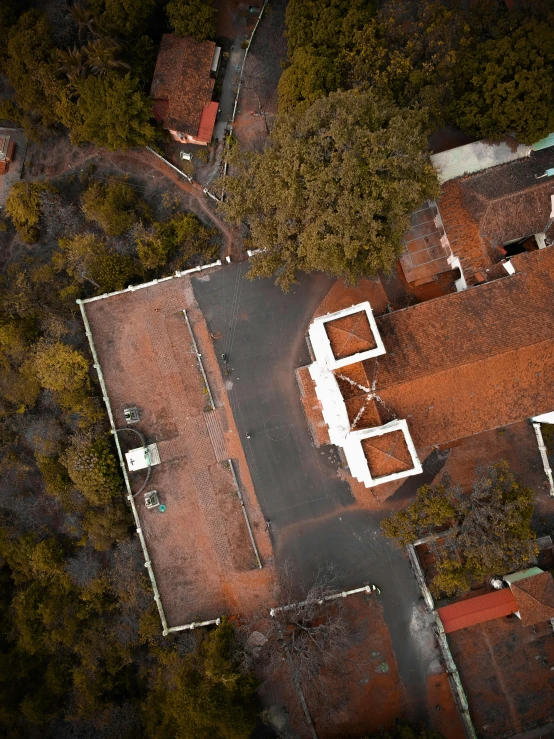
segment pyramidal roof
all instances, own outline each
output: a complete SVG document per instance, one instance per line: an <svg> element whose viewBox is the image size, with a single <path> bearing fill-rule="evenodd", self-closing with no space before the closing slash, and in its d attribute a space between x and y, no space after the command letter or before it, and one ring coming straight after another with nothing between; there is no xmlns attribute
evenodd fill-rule
<svg viewBox="0 0 554 739"><path fill-rule="evenodd" d="M548 572L543 572L534 576L519 580L511 584L511 589L516 600L522 624L528 626L554 618L554 580Z"/></svg>

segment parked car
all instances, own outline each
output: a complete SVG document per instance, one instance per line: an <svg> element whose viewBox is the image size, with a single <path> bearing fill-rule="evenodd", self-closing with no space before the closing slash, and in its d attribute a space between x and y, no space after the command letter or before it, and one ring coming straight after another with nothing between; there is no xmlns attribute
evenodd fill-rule
<svg viewBox="0 0 554 739"><path fill-rule="evenodd" d="M181 152L180 150L180 158L183 160L191 161L193 156L192 153L186 152L182 150Z"/></svg>

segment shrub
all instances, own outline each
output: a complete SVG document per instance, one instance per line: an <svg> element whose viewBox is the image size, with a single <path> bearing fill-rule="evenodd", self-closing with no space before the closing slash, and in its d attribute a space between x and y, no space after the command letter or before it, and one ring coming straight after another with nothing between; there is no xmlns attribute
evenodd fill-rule
<svg viewBox="0 0 554 739"><path fill-rule="evenodd" d="M42 215L41 193L50 188L47 184L36 182L29 183L23 182L17 182L12 187L6 201L6 212L10 217L20 237L27 243L36 243L41 235L39 226Z"/></svg>
<svg viewBox="0 0 554 739"><path fill-rule="evenodd" d="M149 207L145 201L138 197L137 192L131 187L126 178L112 177L105 184L95 180L83 194L82 201L83 210L88 220L98 223L107 235L117 237L128 231L140 218L149 220L151 215Z"/></svg>

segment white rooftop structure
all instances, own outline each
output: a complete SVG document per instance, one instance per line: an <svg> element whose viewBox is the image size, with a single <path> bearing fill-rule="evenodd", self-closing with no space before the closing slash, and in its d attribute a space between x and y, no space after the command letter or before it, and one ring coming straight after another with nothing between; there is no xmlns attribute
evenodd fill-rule
<svg viewBox="0 0 554 739"><path fill-rule="evenodd" d="M130 472L141 470L160 463L160 458L157 444L154 443L147 446L133 449L125 454L127 465Z"/></svg>
<svg viewBox="0 0 554 739"><path fill-rule="evenodd" d="M380 355L386 352L377 327L369 301L366 301L357 305L314 319L309 329L309 335L313 351L317 361L322 365L331 370ZM329 324L336 324L348 317L356 318L359 314L361 324L367 322L371 332L371 338L365 337L361 338L361 343L365 343L367 347L345 357L342 352L337 351L337 348L333 349L328 330Z"/></svg>
<svg viewBox="0 0 554 739"><path fill-rule="evenodd" d="M396 419L386 424L373 428L357 430L349 433L343 444L344 453L352 476L369 487L373 487L377 485L421 473L422 469L418 456L411 438L406 420ZM403 439L411 459L411 467L388 474L379 474L378 466L372 469L368 461L362 445L363 440L390 435L395 432L399 432L403 435Z"/></svg>
<svg viewBox="0 0 554 739"><path fill-rule="evenodd" d="M465 175L474 173L529 156L533 147L522 144L512 145L505 141L498 142L478 141L439 153L431 155L430 158L438 174L438 179L441 184L445 182Z"/></svg>
<svg viewBox="0 0 554 739"><path fill-rule="evenodd" d="M377 357L386 353L370 304L366 301L357 305L314 319L308 332L315 360L309 368L324 420L328 428L330 442L343 448L348 466L353 477L368 487L374 486L420 473L422 469L405 419L395 419L386 424L370 428L354 429L355 422L351 424L344 399L334 372L349 365ZM368 399L378 398L374 388L361 388L367 391Z"/></svg>

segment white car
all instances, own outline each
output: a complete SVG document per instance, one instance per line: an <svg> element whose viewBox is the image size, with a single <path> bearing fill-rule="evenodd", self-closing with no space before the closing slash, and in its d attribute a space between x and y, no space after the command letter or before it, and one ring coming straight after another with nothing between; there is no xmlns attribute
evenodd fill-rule
<svg viewBox="0 0 554 739"><path fill-rule="evenodd" d="M193 156L192 153L187 152L183 151L180 151L180 158L183 160L191 161Z"/></svg>

